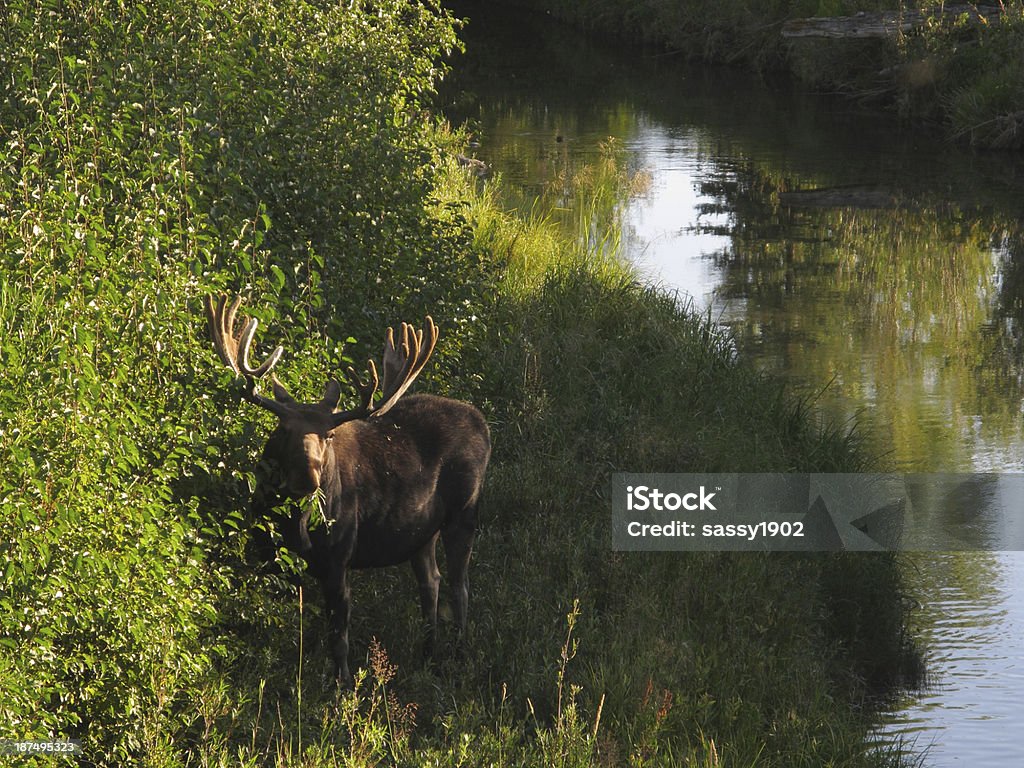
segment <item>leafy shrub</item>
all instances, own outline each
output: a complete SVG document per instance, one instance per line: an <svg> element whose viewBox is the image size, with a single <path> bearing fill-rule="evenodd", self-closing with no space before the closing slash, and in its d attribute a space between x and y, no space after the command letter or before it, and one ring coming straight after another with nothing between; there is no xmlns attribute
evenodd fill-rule
<svg viewBox="0 0 1024 768"><path fill-rule="evenodd" d="M289 373L324 381L323 363L340 364L347 334L378 337L385 318L429 309L451 329L446 354L457 359L459 332L474 311L469 276L481 270L462 223L434 215L428 195L437 152L419 106L439 74L436 58L455 44L453 21L429 4L227 0L25 2L8 3L1 24L0 169L0 456L0 550L0 737L81 737L88 744L87 760L120 764L164 749L197 718L189 693L232 654L215 625L233 573L227 566L248 490L238 467L253 464L251 413L235 419L229 374L217 374L200 319L200 296L217 288L243 291L290 348Z"/></svg>

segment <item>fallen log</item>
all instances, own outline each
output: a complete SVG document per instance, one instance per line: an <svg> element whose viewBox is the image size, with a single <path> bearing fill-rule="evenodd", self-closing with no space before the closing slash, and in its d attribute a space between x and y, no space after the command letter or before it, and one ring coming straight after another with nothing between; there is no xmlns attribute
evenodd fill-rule
<svg viewBox="0 0 1024 768"><path fill-rule="evenodd" d="M972 24L987 24L998 19L1002 12L999 6L981 6L970 4L934 6L924 10L912 9L871 13L862 11L854 16L838 17L815 17L789 20L782 27L781 36L788 39L805 38L855 39L886 38L914 31L933 19L954 20L963 16Z"/></svg>
<svg viewBox="0 0 1024 768"><path fill-rule="evenodd" d="M841 186L835 187L779 192L779 203L785 207L822 208L892 209L902 205L899 196L891 190L876 187L858 186Z"/></svg>

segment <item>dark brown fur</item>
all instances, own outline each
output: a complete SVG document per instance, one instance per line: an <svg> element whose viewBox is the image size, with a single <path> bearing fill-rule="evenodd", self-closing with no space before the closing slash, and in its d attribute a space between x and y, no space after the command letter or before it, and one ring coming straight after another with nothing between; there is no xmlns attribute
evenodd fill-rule
<svg viewBox="0 0 1024 768"><path fill-rule="evenodd" d="M229 368L247 380L243 398L277 415L279 422L264 451L265 463L277 468L257 489L253 505L256 515L270 517L283 499L302 500L316 493L326 522L310 528L311 504L297 506L291 514L277 517L285 545L302 556L322 586L331 620L333 654L339 679L349 682L348 631L351 604L348 571L352 568L380 567L410 561L417 579L427 635L427 650L432 653L436 632L439 574L435 553L437 538L444 542L451 585L453 612L460 636L464 633L468 606L468 566L476 528L478 503L490 452L489 430L481 413L468 403L426 395L402 397L432 355L439 332L429 315L420 330L406 323L386 331L380 381L376 364L369 362L365 381L351 367L347 373L362 402L354 409L339 412L340 383L329 380L319 404L300 404L273 378L274 399L258 394L255 383L273 370L284 350L279 346L259 367L247 362L257 322L250 318L236 334L235 321L243 299L206 296L205 308L214 348ZM382 384L380 402L373 403L378 384ZM274 554L269 541L264 541L267 556Z"/></svg>
<svg viewBox="0 0 1024 768"><path fill-rule="evenodd" d="M434 550L439 536L445 546L454 617L460 636L465 630L468 601L468 568L477 522L477 508L490 451L489 431L481 412L467 403L429 395L403 397L384 414L331 426L334 407L329 396L318 405L298 405L281 388L274 396L291 407L270 437L264 453L265 461L278 467L283 488L258 488L255 505L258 514L268 514L269 500L283 496L298 500L320 489L327 523L309 527L310 506L280 520L285 545L303 557L323 588L332 627L332 649L339 679L351 680L348 664L348 629L350 614L349 570L411 562L419 587L421 604L427 635L427 652L432 652L436 634L438 592L440 579Z"/></svg>

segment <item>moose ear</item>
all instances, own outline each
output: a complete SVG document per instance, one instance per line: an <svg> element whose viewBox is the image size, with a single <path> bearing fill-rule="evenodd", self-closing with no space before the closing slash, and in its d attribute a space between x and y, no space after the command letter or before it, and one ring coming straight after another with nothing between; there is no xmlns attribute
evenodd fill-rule
<svg viewBox="0 0 1024 768"><path fill-rule="evenodd" d="M339 382L334 379L330 379L325 387L324 394L320 403L321 407L326 408L333 412L337 407L341 394L341 388Z"/></svg>
<svg viewBox="0 0 1024 768"><path fill-rule="evenodd" d="M274 399L281 403L288 403L290 404L295 402L294 398L292 397L281 383L276 376L272 377Z"/></svg>

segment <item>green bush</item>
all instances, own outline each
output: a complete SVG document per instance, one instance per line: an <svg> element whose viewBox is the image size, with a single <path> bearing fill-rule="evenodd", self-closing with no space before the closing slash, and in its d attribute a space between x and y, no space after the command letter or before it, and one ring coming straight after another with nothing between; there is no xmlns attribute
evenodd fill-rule
<svg viewBox="0 0 1024 768"><path fill-rule="evenodd" d="M468 325L481 266L462 223L434 215L428 197L436 151L420 107L438 75L437 57L456 44L452 21L428 4L178 0L141 3L87 0L71 3L13 2L1 19L0 153L0 454L5 458L0 487L3 562L0 583L0 737L83 737L90 760L120 764L155 749L193 725L195 689L229 653L216 622L232 573L218 551L231 552L245 506L247 479L238 469L254 464L254 414L233 415L238 403L210 354L201 317L201 296L218 288L243 291L290 349L286 376L303 375L322 387L326 364L341 364L340 340L373 329L372 345L394 312L421 314L427 307L448 329ZM458 357L457 331L445 346L448 357Z"/></svg>

